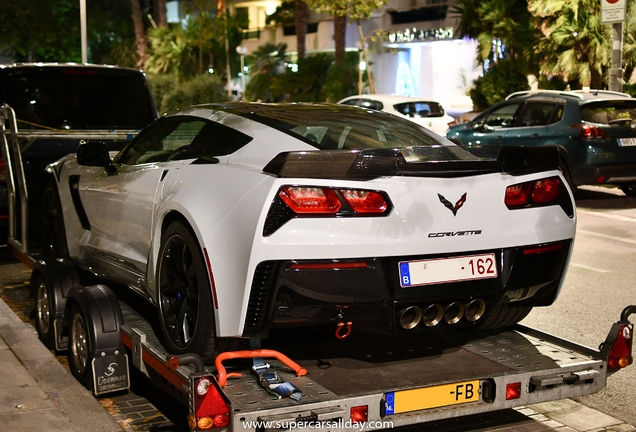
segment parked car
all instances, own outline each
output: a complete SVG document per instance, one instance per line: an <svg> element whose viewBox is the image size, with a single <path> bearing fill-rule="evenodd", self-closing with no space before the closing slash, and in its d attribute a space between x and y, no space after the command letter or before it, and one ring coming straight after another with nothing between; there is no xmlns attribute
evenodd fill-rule
<svg viewBox="0 0 636 432"><path fill-rule="evenodd" d="M575 226L574 203L558 170L558 155L556 149L463 149L414 123L386 113L340 105L228 103L197 106L164 116L143 130L111 160L106 147L98 142L89 142L48 168L50 193L61 197L57 210L50 212L47 231L54 233L47 248L104 278L122 283L146 297L157 309L164 342L170 353L195 352L207 359L231 338L266 337L271 328L324 325L390 333L504 327L520 321L535 306L551 305L559 291L571 252Z"/></svg>
<svg viewBox="0 0 636 432"><path fill-rule="evenodd" d="M513 93L504 101L489 108L467 123L452 127L446 135L451 141L464 146L496 146L519 145L535 147L540 146L556 146L560 151L561 169L573 190L577 185L596 184L617 184L627 196L636 196L636 100L626 94L601 90L579 91L554 91L540 90Z"/></svg>
<svg viewBox="0 0 636 432"><path fill-rule="evenodd" d="M446 113L441 104L437 102L419 98L386 94L372 94L370 95L359 95L347 97L337 103L342 104L356 106L387 112L405 118L429 129L440 135L444 136L450 126L456 125L456 119Z"/></svg>
<svg viewBox="0 0 636 432"><path fill-rule="evenodd" d="M30 237L34 239L40 236L36 229L41 209L42 176L47 165L65 155L76 151L80 140L86 140L96 133L101 132L100 140L106 142L111 150L120 150L131 137L159 116L145 75L138 70L108 66L49 63L0 65L0 106L6 104L14 110L19 132L35 135L21 138L21 156L24 168L29 201ZM5 242L8 229L8 203L5 166L6 153L3 148L0 158L0 230L4 231L0 242ZM68 138L60 137L68 132ZM109 139L109 135L118 137Z"/></svg>

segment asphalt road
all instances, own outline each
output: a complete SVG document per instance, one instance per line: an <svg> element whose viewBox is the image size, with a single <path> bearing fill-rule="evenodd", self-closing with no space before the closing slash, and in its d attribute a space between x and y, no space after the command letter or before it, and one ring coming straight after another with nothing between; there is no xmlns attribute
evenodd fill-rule
<svg viewBox="0 0 636 432"><path fill-rule="evenodd" d="M636 198L625 197L620 190L597 187L580 188L576 198L578 223L574 251L566 279L559 297L552 306L545 308L535 308L522 324L595 348L604 340L613 322L617 321L623 308L630 304L636 304ZM636 364L609 377L607 387L597 394L576 399L581 403L636 426ZM636 316L632 316L631 321L636 323Z"/></svg>

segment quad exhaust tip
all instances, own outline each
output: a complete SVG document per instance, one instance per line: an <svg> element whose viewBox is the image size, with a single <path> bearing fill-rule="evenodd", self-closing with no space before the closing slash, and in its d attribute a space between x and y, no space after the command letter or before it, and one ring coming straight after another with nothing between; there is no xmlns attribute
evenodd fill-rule
<svg viewBox="0 0 636 432"><path fill-rule="evenodd" d="M427 327L432 327L438 324L442 319L444 315L444 309L442 305L438 304L432 304L425 308L423 312L423 316L421 322Z"/></svg>
<svg viewBox="0 0 636 432"><path fill-rule="evenodd" d="M460 321L464 314L465 308L464 304L460 302L452 302L445 307L443 316L444 320L447 324L454 324Z"/></svg>
<svg viewBox="0 0 636 432"><path fill-rule="evenodd" d="M420 322L422 318L422 311L420 307L416 306L410 306L400 311L399 316L399 321L401 327L408 330L413 328L417 326Z"/></svg>
<svg viewBox="0 0 636 432"><path fill-rule="evenodd" d="M465 304L465 310L464 315L467 321L474 322L480 319L484 315L486 308L486 304L484 300L480 299L475 299Z"/></svg>

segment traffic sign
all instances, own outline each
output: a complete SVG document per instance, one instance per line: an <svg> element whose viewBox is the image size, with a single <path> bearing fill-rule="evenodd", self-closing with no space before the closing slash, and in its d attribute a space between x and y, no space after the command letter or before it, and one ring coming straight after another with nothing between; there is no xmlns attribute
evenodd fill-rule
<svg viewBox="0 0 636 432"><path fill-rule="evenodd" d="M606 23L616 23L625 21L626 11L626 0L601 0L601 22L605 24Z"/></svg>

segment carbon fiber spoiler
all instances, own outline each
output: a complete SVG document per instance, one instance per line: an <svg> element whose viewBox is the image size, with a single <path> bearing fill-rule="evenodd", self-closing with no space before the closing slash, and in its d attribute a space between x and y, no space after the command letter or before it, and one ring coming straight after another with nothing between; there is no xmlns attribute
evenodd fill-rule
<svg viewBox="0 0 636 432"><path fill-rule="evenodd" d="M387 176L446 177L459 177L500 172L516 175L559 169L559 150L555 147L479 147L469 148L450 146L438 146L436 147L420 147L400 149L388 149L298 151L280 153L263 168L263 172L283 178L368 179Z"/></svg>

